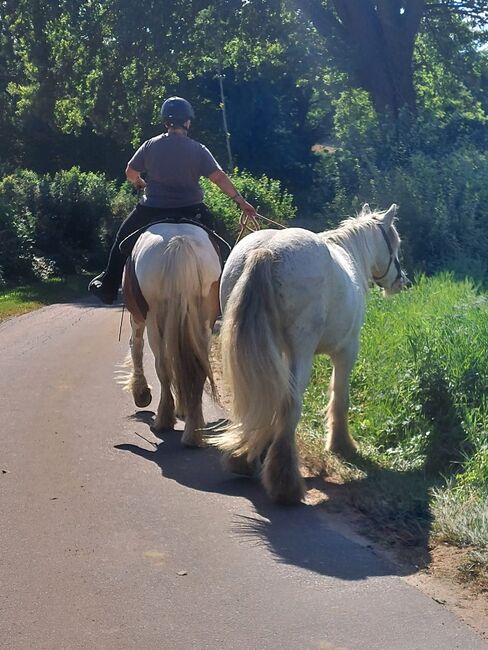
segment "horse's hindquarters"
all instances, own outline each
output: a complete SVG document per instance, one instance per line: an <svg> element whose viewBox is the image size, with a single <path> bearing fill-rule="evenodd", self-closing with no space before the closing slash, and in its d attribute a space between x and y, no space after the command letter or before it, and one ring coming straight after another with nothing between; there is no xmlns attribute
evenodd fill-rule
<svg viewBox="0 0 488 650"><path fill-rule="evenodd" d="M144 322L147 316L148 305L142 293L135 271L134 261L132 257L129 257L125 265L122 283L122 289L124 302L128 310L136 322Z"/></svg>
<svg viewBox="0 0 488 650"><path fill-rule="evenodd" d="M205 381L208 376L212 389L214 388L208 350L210 334L209 321L216 316L216 286L220 273L220 266L218 256L206 233L197 227L186 224L157 224L141 236L133 252L135 275L148 306L147 315L148 340L155 357L156 369L161 386L161 397L155 422L156 429L170 428L175 424L175 411L185 416L185 427L182 440L185 444L195 446L201 444L201 429L204 425L202 411L202 394Z"/></svg>

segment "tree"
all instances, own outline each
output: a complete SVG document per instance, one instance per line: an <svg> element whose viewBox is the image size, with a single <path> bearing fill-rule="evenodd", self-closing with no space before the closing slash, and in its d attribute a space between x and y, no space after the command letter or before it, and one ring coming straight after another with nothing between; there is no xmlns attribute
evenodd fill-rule
<svg viewBox="0 0 488 650"><path fill-rule="evenodd" d="M351 73L355 84L369 92L377 112L392 112L396 117L404 106L412 111L416 110L416 96L413 75L414 71L413 60L415 42L423 20L429 17L448 16L452 20L457 17L480 25L488 15L485 0L324 0L293 0L300 15L309 20L334 51L336 60L341 67Z"/></svg>

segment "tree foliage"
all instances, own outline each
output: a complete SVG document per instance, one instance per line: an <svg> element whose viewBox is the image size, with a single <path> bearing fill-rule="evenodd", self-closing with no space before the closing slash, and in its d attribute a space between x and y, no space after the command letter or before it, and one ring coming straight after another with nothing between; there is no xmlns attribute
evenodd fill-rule
<svg viewBox="0 0 488 650"><path fill-rule="evenodd" d="M457 32L463 20L475 26L482 26L488 17L485 0L367 0L325 0L295 0L294 4L302 15L311 22L322 38L330 42L338 64L350 74L355 84L369 92L376 110L383 112L388 110L397 115L405 106L414 111L416 107L416 95L414 81L414 50L418 34L424 28L429 28L432 34L440 33L452 36L453 32ZM482 31L477 35L482 38Z"/></svg>
<svg viewBox="0 0 488 650"><path fill-rule="evenodd" d="M141 141L160 131L158 112L162 99L175 93L185 96L195 105L197 116L191 135L208 145L223 165L227 159L219 81L223 84L234 163L254 175L278 179L295 197L301 214L332 223L362 200L370 200L374 180L374 195L383 201L397 201L397 186L386 179L408 173L422 183L411 161L430 159L429 170L461 151L484 171L485 159L473 153L487 145L488 69L483 21L487 14L483 0L193 0L141 0L136 6L125 0L0 0L0 172L8 173L19 167L52 174L75 165L85 172L98 171L119 179L129 157Z"/></svg>

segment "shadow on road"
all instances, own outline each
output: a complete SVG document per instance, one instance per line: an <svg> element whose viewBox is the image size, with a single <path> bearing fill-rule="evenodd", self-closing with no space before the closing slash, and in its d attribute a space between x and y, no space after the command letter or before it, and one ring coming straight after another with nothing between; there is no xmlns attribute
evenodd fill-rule
<svg viewBox="0 0 488 650"><path fill-rule="evenodd" d="M399 574L398 570L370 550L346 538L333 528L327 518L327 511L319 505L304 505L289 507L278 506L270 503L259 480L233 476L222 467L220 453L214 448L190 449L183 447L180 440L181 431L168 431L163 434L164 438L151 450L134 444L122 444L114 446L120 450L127 451L159 465L164 478L201 492L207 492L248 499L254 507L255 515L235 513L233 517L232 532L243 542L253 544L264 544L277 561L289 565L298 566L323 575L333 576L346 580L364 580L371 576ZM150 426L153 414L149 411L142 411L131 417ZM327 490L323 481L319 479L306 479L307 486ZM335 490L328 494L329 501L333 506ZM235 500L231 508L237 509Z"/></svg>

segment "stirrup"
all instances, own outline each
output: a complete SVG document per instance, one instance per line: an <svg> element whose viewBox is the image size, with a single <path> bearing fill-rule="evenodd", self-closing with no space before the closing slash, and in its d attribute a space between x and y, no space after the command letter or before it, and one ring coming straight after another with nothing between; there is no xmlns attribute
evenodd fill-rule
<svg viewBox="0 0 488 650"><path fill-rule="evenodd" d="M101 300L105 305L111 305L117 300L118 290L114 291L111 291L104 287L101 281L96 278L90 282L88 289L90 293L91 293Z"/></svg>

